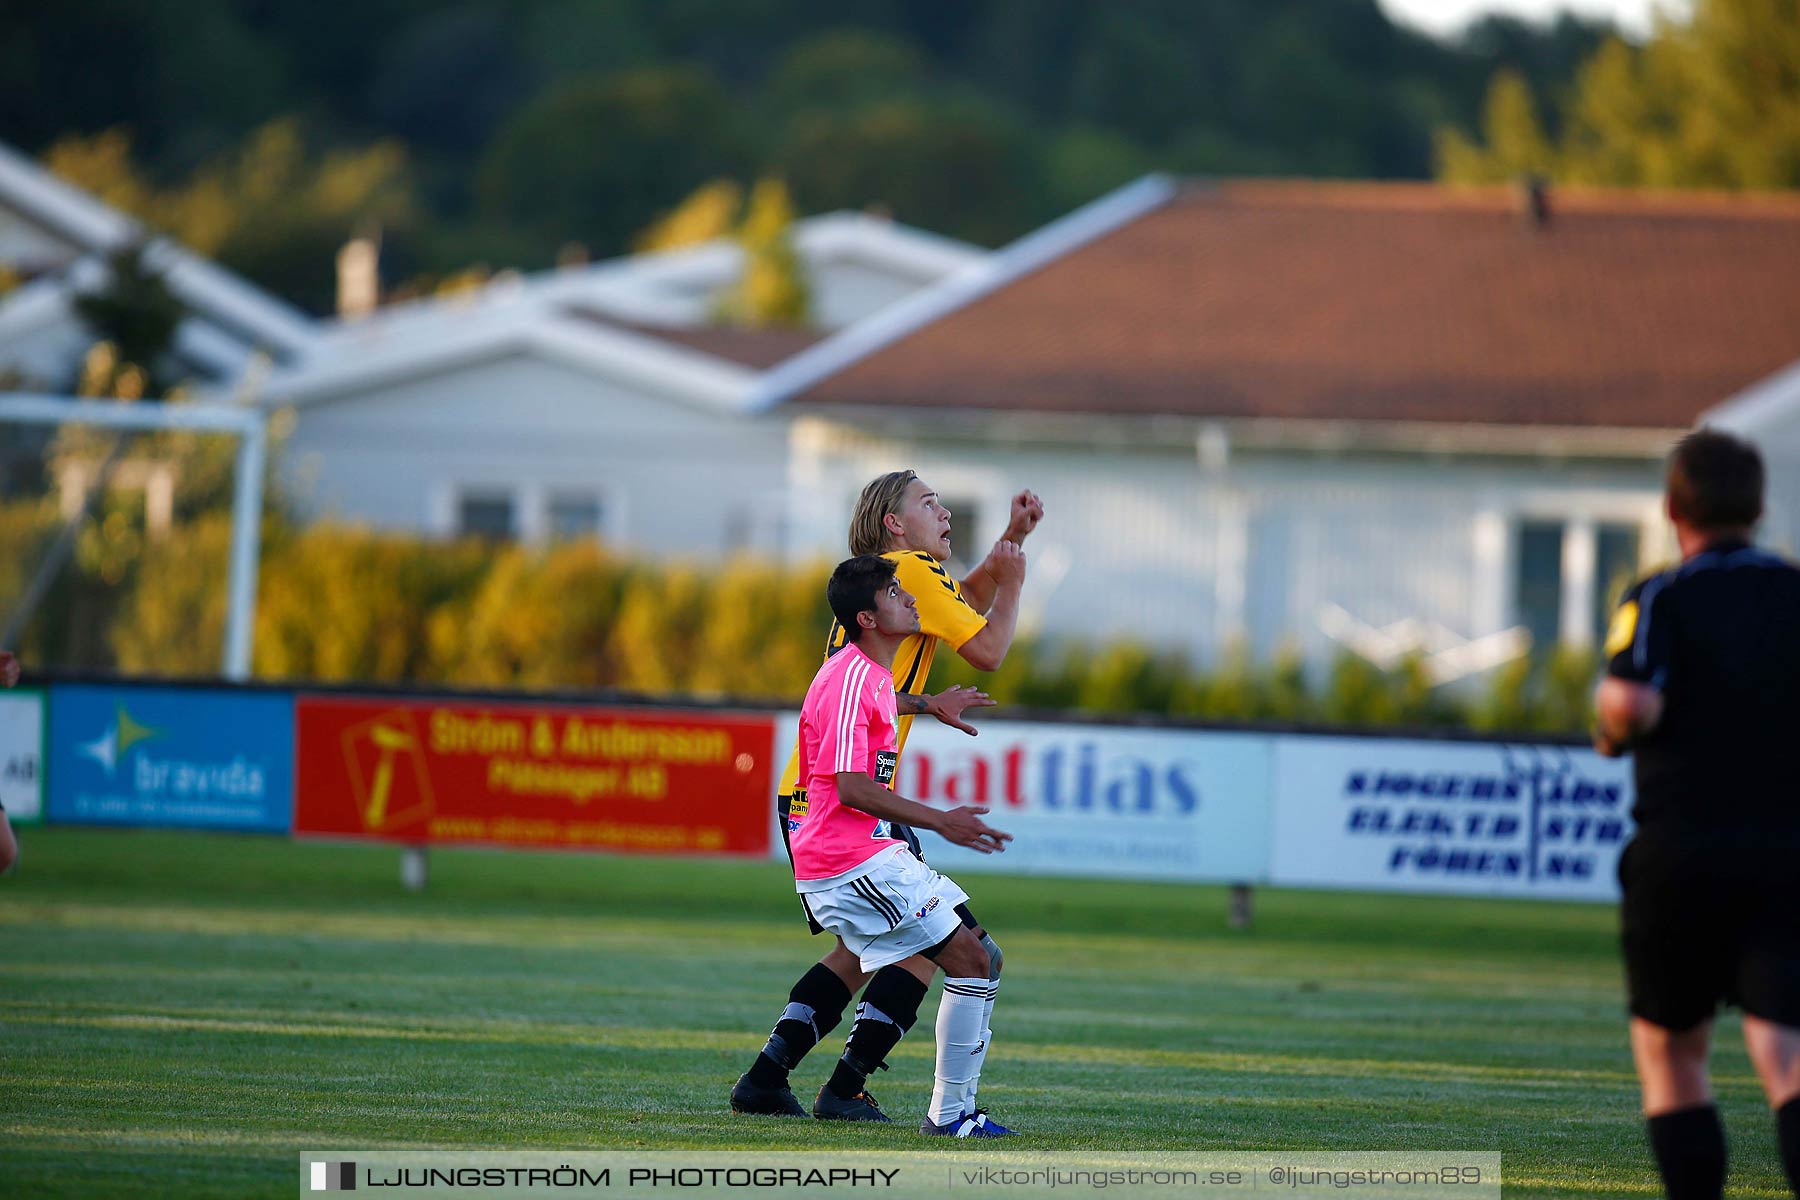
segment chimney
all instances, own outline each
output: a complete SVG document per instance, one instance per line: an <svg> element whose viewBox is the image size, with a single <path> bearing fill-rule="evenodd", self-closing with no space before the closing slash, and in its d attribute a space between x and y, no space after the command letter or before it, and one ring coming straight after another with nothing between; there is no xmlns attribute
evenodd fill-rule
<svg viewBox="0 0 1800 1200"><path fill-rule="evenodd" d="M379 278L378 271L379 243L378 236L358 236L345 243L336 256L337 294L337 314L346 321L367 316L375 310L379 301Z"/></svg>
<svg viewBox="0 0 1800 1200"><path fill-rule="evenodd" d="M1551 220L1550 185L1548 179L1536 174L1528 174L1520 178L1517 183L1518 212L1521 223L1527 230L1538 231L1547 228Z"/></svg>

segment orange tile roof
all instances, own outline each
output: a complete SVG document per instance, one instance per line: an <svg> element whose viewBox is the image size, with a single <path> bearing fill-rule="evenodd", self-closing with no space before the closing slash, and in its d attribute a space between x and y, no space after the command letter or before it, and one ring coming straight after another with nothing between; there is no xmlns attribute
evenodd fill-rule
<svg viewBox="0 0 1800 1200"><path fill-rule="evenodd" d="M631 323L625 327L757 370L762 370L776 365L819 341L823 335L814 330L790 328L750 328L726 326L676 327Z"/></svg>
<svg viewBox="0 0 1800 1200"><path fill-rule="evenodd" d="M1511 189L1451 189L1439 185L1254 181L1185 185L1170 202L848 366L797 395L796 402L1212 417L1666 428L1686 426L1707 407L1800 358L1800 198L1552 190L1548 222L1531 225Z"/></svg>
<svg viewBox="0 0 1800 1200"><path fill-rule="evenodd" d="M564 309L569 315L600 325L645 335L757 370L767 369L820 341L824 335L812 329L779 327L755 328L719 325L695 327L662 325L624 320L577 304Z"/></svg>

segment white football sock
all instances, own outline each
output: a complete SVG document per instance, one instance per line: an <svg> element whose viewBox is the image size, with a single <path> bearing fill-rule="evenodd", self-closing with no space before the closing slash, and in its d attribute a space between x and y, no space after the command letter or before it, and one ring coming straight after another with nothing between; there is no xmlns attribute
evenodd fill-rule
<svg viewBox="0 0 1800 1200"><path fill-rule="evenodd" d="M972 1091L982 1057L987 1011L996 986L987 978L946 978L936 1021L936 1076L929 1112L931 1122L941 1125L954 1121L964 1114L964 1097Z"/></svg>
<svg viewBox="0 0 1800 1200"><path fill-rule="evenodd" d="M990 994L984 1006L980 1045L973 1057L973 1068L963 1100L962 1112L973 1113L976 1107L975 1100L981 1072L992 1043L991 1016L997 995L998 979L990 980Z"/></svg>

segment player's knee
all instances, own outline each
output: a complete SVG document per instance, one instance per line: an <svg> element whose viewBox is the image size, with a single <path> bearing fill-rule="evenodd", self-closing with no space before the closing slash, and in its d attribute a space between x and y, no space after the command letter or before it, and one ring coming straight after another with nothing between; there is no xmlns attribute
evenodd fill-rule
<svg viewBox="0 0 1800 1200"><path fill-rule="evenodd" d="M1630 1033L1634 1054L1641 1065L1667 1072L1690 1074L1696 1071L1704 1075L1710 1049L1711 1022L1704 1021L1690 1028L1674 1029L1640 1018L1633 1018Z"/></svg>
<svg viewBox="0 0 1800 1200"><path fill-rule="evenodd" d="M966 928L959 928L936 960L948 977L968 979L988 979L991 966L988 953L981 944Z"/></svg>
<svg viewBox="0 0 1800 1200"><path fill-rule="evenodd" d="M984 931L980 934L979 942L988 956L990 965L988 976L989 980L998 980L1001 974L1004 960L1003 952L991 935Z"/></svg>
<svg viewBox="0 0 1800 1200"><path fill-rule="evenodd" d="M834 948L821 958L820 964L833 973L850 993L858 992L868 981L869 975L862 971L859 957L840 941Z"/></svg>

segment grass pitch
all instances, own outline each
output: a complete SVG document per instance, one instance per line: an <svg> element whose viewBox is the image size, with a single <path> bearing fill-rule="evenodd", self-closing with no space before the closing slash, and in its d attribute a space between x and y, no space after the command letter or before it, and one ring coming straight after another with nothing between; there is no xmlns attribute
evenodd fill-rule
<svg viewBox="0 0 1800 1200"><path fill-rule="evenodd" d="M874 1088L897 1123L879 1128L735 1117L725 1092L759 1047L794 977L825 947L804 934L781 866L437 850L426 894L400 890L395 850L194 834L25 829L22 870L0 882L0 1175L6 1195L291 1196L297 1151L363 1147L524 1149L893 1147L958 1152L914 1133L930 1088L934 998ZM1500 1149L1509 1196L1648 1196L1658 1193L1636 1110L1609 907L1259 891L1254 929L1227 931L1223 889L969 876L975 906L1008 953L981 1100L1040 1149ZM1770 1123L1732 1021L1723 1021L1716 1068L1733 1157L1731 1195L1785 1196ZM795 1073L804 1101L825 1077L847 1025Z"/></svg>

